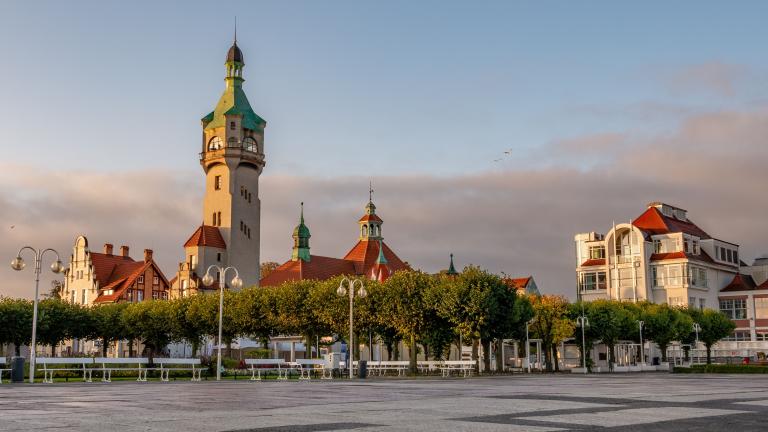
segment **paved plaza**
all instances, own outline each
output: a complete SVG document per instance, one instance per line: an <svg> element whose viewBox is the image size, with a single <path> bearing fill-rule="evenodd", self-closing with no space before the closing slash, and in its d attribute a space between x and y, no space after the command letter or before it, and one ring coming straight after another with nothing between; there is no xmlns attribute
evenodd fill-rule
<svg viewBox="0 0 768 432"><path fill-rule="evenodd" d="M660 374L597 376L517 376L462 379L373 379L361 381L261 382L237 381L191 383L184 381L166 383L154 382L74 383L23 385L0 385L0 430L145 431L411 431L552 431L579 430L656 431L704 430L709 431L764 431L768 412L768 377L740 375L674 375Z"/></svg>

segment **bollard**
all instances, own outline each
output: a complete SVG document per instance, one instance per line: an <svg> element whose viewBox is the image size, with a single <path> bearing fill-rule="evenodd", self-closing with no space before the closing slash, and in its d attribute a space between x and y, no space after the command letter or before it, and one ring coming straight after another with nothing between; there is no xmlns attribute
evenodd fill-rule
<svg viewBox="0 0 768 432"><path fill-rule="evenodd" d="M19 383L24 381L25 367L25 361L24 357L17 357L15 356L11 358L11 382L15 383Z"/></svg>
<svg viewBox="0 0 768 432"><path fill-rule="evenodd" d="M361 359L358 363L358 378L363 379L367 378L367 361Z"/></svg>

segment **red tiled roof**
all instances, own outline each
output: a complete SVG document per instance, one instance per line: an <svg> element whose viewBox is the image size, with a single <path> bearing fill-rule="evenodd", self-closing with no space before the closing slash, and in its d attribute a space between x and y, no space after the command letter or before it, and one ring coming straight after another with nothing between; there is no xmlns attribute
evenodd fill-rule
<svg viewBox="0 0 768 432"><path fill-rule="evenodd" d="M378 215L374 214L368 215L370 214L365 215L359 219L359 222L364 222L372 221L379 222L383 222L383 221Z"/></svg>
<svg viewBox="0 0 768 432"><path fill-rule="evenodd" d="M94 279L99 282L100 286L105 286L111 281L115 279L115 274L124 274L130 270L120 269L119 268L126 264L136 263L133 259L127 256L115 255L109 255L101 253L91 252L89 253L93 267L94 275Z"/></svg>
<svg viewBox="0 0 768 432"><path fill-rule="evenodd" d="M226 249L226 244L222 236L218 227L206 225L201 225L184 244L184 247L207 246L222 249Z"/></svg>
<svg viewBox="0 0 768 432"><path fill-rule="evenodd" d="M756 288L762 290L764 289L768 290L768 279L765 281Z"/></svg>
<svg viewBox="0 0 768 432"><path fill-rule="evenodd" d="M370 270L376 262L379 254L379 240L360 240L344 257L345 260L356 261L357 274L368 274ZM389 270L393 273L397 271L409 269L409 266L402 261L383 241L381 243L384 249L384 256L388 263Z"/></svg>
<svg viewBox="0 0 768 432"><path fill-rule="evenodd" d="M743 275L737 273L734 277L732 281L727 286L720 290L720 292L749 291L759 289L763 289L762 286L767 284L765 283L760 286L762 287L757 287L753 279L750 275Z"/></svg>
<svg viewBox="0 0 768 432"><path fill-rule="evenodd" d="M299 259L295 261L290 260L281 265L260 281L260 286L276 286L288 281L306 280L310 279L319 280L325 280L340 275L352 275L357 274L354 262L347 260L321 256L311 255L309 262Z"/></svg>
<svg viewBox="0 0 768 432"><path fill-rule="evenodd" d="M650 261L660 261L680 259L686 259L710 263L716 263L705 251L701 250L699 255L690 254L682 251L665 253L655 253L650 256Z"/></svg>
<svg viewBox="0 0 768 432"><path fill-rule="evenodd" d="M502 279L503 281L508 287L513 288L519 291L525 291L529 283L532 278L532 276L521 278L506 278Z"/></svg>
<svg viewBox="0 0 768 432"><path fill-rule="evenodd" d="M107 284L100 286L100 293L94 301L94 303L109 303L121 298L125 291L131 287L139 276L144 274L149 267L153 267L154 273L162 280L166 287L170 288L170 283L153 260L146 262L141 261L126 263L120 266L114 275L114 279ZM110 289L114 292L108 295L102 294L104 291Z"/></svg>
<svg viewBox="0 0 768 432"><path fill-rule="evenodd" d="M631 223L636 227L652 234L661 234L681 232L696 236L702 239L707 239L712 238L705 231L689 220L683 221L663 215L656 207L650 207Z"/></svg>
<svg viewBox="0 0 768 432"><path fill-rule="evenodd" d="M582 267L591 266L601 266L606 264L606 260L603 258L601 259L589 259L585 261L581 264Z"/></svg>

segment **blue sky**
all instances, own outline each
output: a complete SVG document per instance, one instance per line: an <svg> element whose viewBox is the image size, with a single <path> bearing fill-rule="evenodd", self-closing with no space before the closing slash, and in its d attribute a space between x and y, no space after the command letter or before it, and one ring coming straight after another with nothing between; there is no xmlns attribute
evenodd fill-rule
<svg viewBox="0 0 768 432"><path fill-rule="evenodd" d="M232 41L234 16L238 18L238 39L245 56L245 90L255 111L268 121L265 143L267 164L260 186L262 205L262 259L282 262L288 258L299 202L305 201L314 254L339 257L352 247L371 178L387 243L416 268L434 272L446 267L449 253L455 253L458 267L470 263L513 275L534 275L543 292L574 295L573 234L608 230L613 221L627 221L643 212L648 201L664 201L688 209L690 217L715 237L740 244L747 261L768 251L768 233L763 230L768 201L760 199L768 182L768 59L763 48L768 37L768 2L575 2L299 1L241 2L50 2L1 2L0 87L0 255L10 260L20 244L46 245L66 252L79 234L87 234L96 251L102 243L129 244L134 252L149 247L170 278L183 252L181 245L199 224L203 178L198 162L202 117L213 109L224 87L224 57ZM28 295L28 275L0 269L0 294Z"/></svg>
<svg viewBox="0 0 768 432"><path fill-rule="evenodd" d="M225 7L209 2L29 2L3 3L0 54L5 66L0 90L0 112L4 143L15 161L50 167L61 165L110 171L147 168L195 169L200 132L198 119L212 109L223 87L223 59L232 38L234 16L238 15L240 44L246 56L246 89L255 110L267 120L267 175L293 173L326 176L341 174L381 175L406 173L449 175L494 169L493 160L511 147L515 156L505 163L530 162L528 152L556 140L584 134L642 129L647 132L669 128L671 120L663 111L648 117L624 110L652 101L670 108L703 111L748 103L759 94L734 98L706 92L675 92L664 83L679 67L716 61L765 69L762 45L768 36L764 20L768 2L740 2L726 6L715 2L423 2L227 2Z"/></svg>

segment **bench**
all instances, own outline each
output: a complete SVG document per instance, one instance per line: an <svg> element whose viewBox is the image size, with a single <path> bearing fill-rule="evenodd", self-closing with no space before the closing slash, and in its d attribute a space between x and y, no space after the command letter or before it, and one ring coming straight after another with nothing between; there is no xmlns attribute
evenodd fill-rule
<svg viewBox="0 0 768 432"><path fill-rule="evenodd" d="M44 378L43 382L48 383L53 383L53 377L56 372L68 371L81 372L83 373L83 382L92 382L93 369L88 366L94 364L93 358L89 357L70 358L62 357L41 357L36 359L36 365L43 365ZM63 365L64 367L51 368L47 367L50 365Z"/></svg>
<svg viewBox="0 0 768 432"><path fill-rule="evenodd" d="M191 381L201 381L202 368L195 367L201 365L200 359L190 358L154 358L154 364L159 365L159 368L154 368L154 370L160 370L161 381L168 382L169 380L170 371L192 371L192 376Z"/></svg>
<svg viewBox="0 0 768 432"><path fill-rule="evenodd" d="M411 362L408 361L380 361L368 363L372 372L376 371L379 376L385 376L387 371L392 370L397 372L399 376L403 376L408 369Z"/></svg>
<svg viewBox="0 0 768 432"><path fill-rule="evenodd" d="M438 370L443 363L443 361L417 361L417 367L420 373L429 373Z"/></svg>
<svg viewBox="0 0 768 432"><path fill-rule="evenodd" d="M476 361L468 361L459 360L455 361L444 361L439 367L442 373L442 377L448 377L454 371L463 373L463 377L471 376L476 367L477 363Z"/></svg>
<svg viewBox="0 0 768 432"><path fill-rule="evenodd" d="M322 375L322 379L332 379L332 370L327 362L323 359L299 359L292 364L299 369L300 375L299 380L307 380L311 379L311 371L321 371Z"/></svg>
<svg viewBox="0 0 768 432"><path fill-rule="evenodd" d="M2 382L2 373L5 371L9 371L9 372L13 369L6 368L2 368L3 365L4 367L7 363L7 359L4 357L0 357L0 385Z"/></svg>
<svg viewBox="0 0 768 432"><path fill-rule="evenodd" d="M288 380L288 374L291 368L291 363L281 359L246 359L245 364L250 366L250 369L252 373L251 381L262 381L261 372L276 371L278 380Z"/></svg>
<svg viewBox="0 0 768 432"><path fill-rule="evenodd" d="M94 364L101 364L102 376L102 382L111 382L112 371L116 370L121 371L138 371L138 376L137 381L142 382L146 382L147 378L147 368L142 366L148 364L148 358L113 358L99 357L94 359Z"/></svg>

